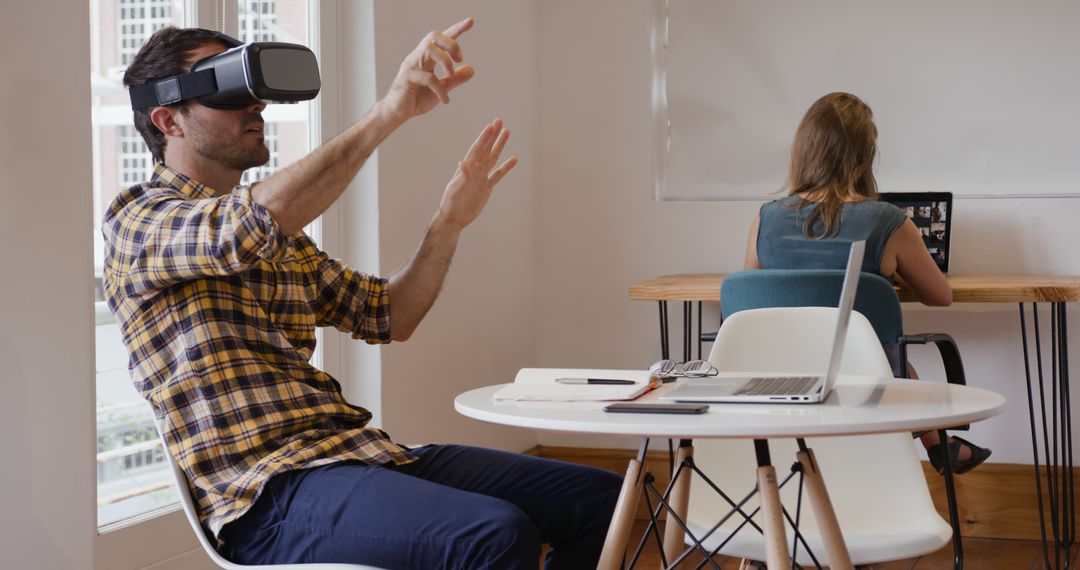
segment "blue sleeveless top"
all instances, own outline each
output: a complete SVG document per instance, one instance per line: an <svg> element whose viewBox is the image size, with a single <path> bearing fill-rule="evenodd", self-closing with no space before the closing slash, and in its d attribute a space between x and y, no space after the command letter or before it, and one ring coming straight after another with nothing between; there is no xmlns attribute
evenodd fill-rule
<svg viewBox="0 0 1080 570"><path fill-rule="evenodd" d="M802 199L798 196L789 196L763 204L759 213L760 221L757 239L757 257L763 269L842 269L846 266L851 242L861 240L867 241L862 271L879 274L883 251L888 240L907 218L897 206L874 200L845 203L842 207L839 229L836 235L826 239L809 239L804 235L803 226L806 219L817 206L811 202L798 211L797 206Z"/></svg>

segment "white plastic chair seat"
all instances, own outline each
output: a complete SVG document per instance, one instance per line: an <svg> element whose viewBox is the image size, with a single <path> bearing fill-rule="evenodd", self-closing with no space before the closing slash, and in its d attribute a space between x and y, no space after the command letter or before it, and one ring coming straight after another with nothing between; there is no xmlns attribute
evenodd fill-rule
<svg viewBox="0 0 1080 570"><path fill-rule="evenodd" d="M206 536L198 519L185 474L174 461L169 452L164 437L161 437L165 450L164 455L174 478L185 515L205 553L218 566L227 570L374 570L381 570L370 566L342 563L288 564L274 565L243 565L232 563L219 554ZM161 435L159 425L159 436Z"/></svg>
<svg viewBox="0 0 1080 570"><path fill-rule="evenodd" d="M941 549L951 541L951 527L935 510L911 434L893 434L806 439L807 446L815 452L853 564L866 564L911 558ZM803 373L826 369L837 316L836 308L762 308L736 313L724 321L709 359L720 371L765 371ZM751 440L695 440L694 459L699 468L737 503L755 487L757 465ZM840 373L892 377L891 368L872 326L860 313L852 313ZM729 510L729 505L696 475L691 485L688 525L699 538ZM747 524L720 552L728 556L765 560L762 535ZM799 529L822 565L829 565L813 513L804 491ZM797 447L793 440L769 440L770 454L780 482L788 475ZM712 550L744 520L737 513L703 543ZM794 519L799 480L796 474L781 491L782 503ZM813 564L801 543L796 559L801 565ZM754 497L743 506L744 512L752 512L760 503ZM791 551L795 533L788 528L788 546Z"/></svg>

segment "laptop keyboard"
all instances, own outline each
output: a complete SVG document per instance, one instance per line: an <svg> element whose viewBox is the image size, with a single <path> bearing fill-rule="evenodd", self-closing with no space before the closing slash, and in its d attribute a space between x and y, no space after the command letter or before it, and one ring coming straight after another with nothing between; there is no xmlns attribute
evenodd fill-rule
<svg viewBox="0 0 1080 570"><path fill-rule="evenodd" d="M753 378L746 382L742 388L736 392L736 395L797 395L810 393L820 377L814 376L789 376L787 377L771 377Z"/></svg>

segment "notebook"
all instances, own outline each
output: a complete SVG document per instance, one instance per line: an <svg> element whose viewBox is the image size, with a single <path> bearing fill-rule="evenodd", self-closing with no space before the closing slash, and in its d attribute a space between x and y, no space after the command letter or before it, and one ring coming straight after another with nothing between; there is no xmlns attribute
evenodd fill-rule
<svg viewBox="0 0 1080 570"><path fill-rule="evenodd" d="M556 369L552 368L522 368L518 373L513 384L509 384L499 389L493 396L493 400L526 401L617 401L634 399L653 387L651 373L647 370ZM578 385L556 383L556 378L603 378L633 380L634 384L598 385L594 384Z"/></svg>
<svg viewBox="0 0 1080 570"><path fill-rule="evenodd" d="M911 219L922 234L923 240L931 256L942 272L947 274L950 260L952 192L905 192L903 193L880 193L881 200L897 206Z"/></svg>
<svg viewBox="0 0 1080 570"><path fill-rule="evenodd" d="M670 392L660 396L660 400L683 402L728 403L819 403L825 400L836 381L840 364L864 255L865 241L856 241L851 244L840 297L837 321L829 362L824 375L799 376L794 375L684 380L682 384Z"/></svg>

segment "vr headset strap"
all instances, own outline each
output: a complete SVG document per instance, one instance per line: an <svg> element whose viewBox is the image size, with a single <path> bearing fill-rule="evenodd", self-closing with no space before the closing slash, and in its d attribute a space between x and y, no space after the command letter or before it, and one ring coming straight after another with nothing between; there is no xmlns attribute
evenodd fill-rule
<svg viewBox="0 0 1080 570"><path fill-rule="evenodd" d="M129 93L132 109L136 111L156 106L171 105L182 101L196 98L213 93L218 90L213 68L188 73L147 84L130 86Z"/></svg>

